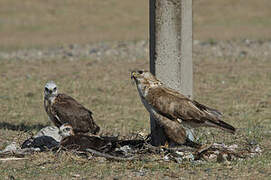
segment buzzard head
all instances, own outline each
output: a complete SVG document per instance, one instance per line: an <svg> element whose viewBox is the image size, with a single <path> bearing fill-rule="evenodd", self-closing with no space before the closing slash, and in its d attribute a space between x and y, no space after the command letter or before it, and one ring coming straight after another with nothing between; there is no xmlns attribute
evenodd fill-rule
<svg viewBox="0 0 271 180"><path fill-rule="evenodd" d="M132 71L131 74L131 79L133 79L137 84L140 83L150 83L152 86L152 84L154 85L158 83L159 82L153 74L148 71L144 70L135 70L137 71Z"/></svg>
<svg viewBox="0 0 271 180"><path fill-rule="evenodd" d="M136 84L138 90L141 97L147 95L147 93L149 86L148 80L145 78L147 71L141 70L135 70L137 71L132 71L131 74L131 78Z"/></svg>
<svg viewBox="0 0 271 180"><path fill-rule="evenodd" d="M73 129L71 125L67 124L62 124L64 125L60 126L59 131L59 135L63 138L70 136L74 136L75 135Z"/></svg>
<svg viewBox="0 0 271 180"><path fill-rule="evenodd" d="M48 82L47 82L44 89L44 94L46 99L50 99L56 97L58 93L56 84L52 81Z"/></svg>
<svg viewBox="0 0 271 180"><path fill-rule="evenodd" d="M159 80L157 80L155 76L150 73L149 71L142 70L138 70L136 71L132 71L131 74L131 80L132 78L135 82L137 86L138 90L143 96L148 94L147 93L149 88L153 88L157 87L162 84Z"/></svg>

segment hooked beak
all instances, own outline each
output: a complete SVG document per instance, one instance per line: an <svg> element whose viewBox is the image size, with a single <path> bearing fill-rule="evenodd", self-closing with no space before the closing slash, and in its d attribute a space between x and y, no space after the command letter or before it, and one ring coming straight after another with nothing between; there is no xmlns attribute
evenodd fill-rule
<svg viewBox="0 0 271 180"><path fill-rule="evenodd" d="M131 74L131 79L135 79L135 77L136 71L132 71Z"/></svg>

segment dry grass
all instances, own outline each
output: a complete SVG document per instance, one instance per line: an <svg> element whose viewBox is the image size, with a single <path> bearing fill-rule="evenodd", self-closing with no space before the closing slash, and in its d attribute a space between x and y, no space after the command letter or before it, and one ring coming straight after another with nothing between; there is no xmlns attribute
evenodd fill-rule
<svg viewBox="0 0 271 180"><path fill-rule="evenodd" d="M71 153L56 155L52 153L40 153L28 157L31 159L14 162L0 162L1 168L0 173L2 178L10 176L17 178L60 179L58 178L68 179L72 177L89 178L111 179L115 176L123 180L127 177L140 178L175 178L179 177L188 178L244 178L253 176L261 178L270 176L270 166L271 162L270 155L270 110L271 87L269 66L271 66L270 61L265 61L258 59L211 59L207 58L199 59L195 57L194 69L195 75L195 98L201 102L217 108L224 112L226 121L238 127L238 133L234 136L215 130L211 131L216 142L235 143L241 146L249 141L254 141L260 144L264 149L263 155L242 161L235 161L228 165L216 163L205 163L201 164L189 163L179 164L161 161L158 156L149 157L142 161L128 162L112 162L99 158L88 160L76 156ZM110 61L98 61L86 59L76 61L4 61L0 62L1 82L1 96L0 111L1 115L0 134L1 147L12 141L21 142L31 135L15 128L21 127L29 132L35 132L39 129L38 125L42 126L49 123L42 104L42 88L46 81L52 79L56 81L61 91L69 94L94 112L94 116L97 122L102 128L104 132L112 132L126 135L132 132L149 132L148 114L142 105L138 97L137 92L129 77L129 69L148 67L148 60L140 59L132 62L128 60ZM202 142L206 142L206 138L202 133L206 134L206 130L198 131ZM214 138L210 134L207 138L208 142Z"/></svg>
<svg viewBox="0 0 271 180"><path fill-rule="evenodd" d="M157 160L158 156L152 156L143 161L127 162L113 162L98 158L87 160L67 152L57 155L50 153L39 153L28 157L29 160L0 162L0 179L8 179L13 177L17 179L110 179L114 178L155 179L180 178L187 179L231 179L235 178L244 179L253 178L257 179L270 178L271 174L270 133L271 84L270 61L265 61L259 58L229 58L213 59L209 57L199 58L194 56L194 94L196 99L203 103L214 107L224 112L226 121L238 127L238 133L234 136L223 133L217 130L212 130L215 142L236 143L241 146L248 141L256 141L264 150L262 155L254 158L241 161L234 161L229 164L209 163L188 163L179 164ZM129 70L137 68L148 68L148 62L145 58L134 61L99 61L92 59L83 59L76 61L56 59L52 61L14 61L0 60L0 150L13 140L20 143L43 126L49 124L48 118L44 112L42 99L43 87L46 81L54 79L62 91L72 96L94 112L94 117L103 131L119 133L123 135L139 131L149 133L148 115L138 97L136 90L129 77ZM56 1L50 0L0 0L0 50L6 50L74 43L84 43L102 41L144 39L148 39L148 1L108 0L104 1L72 0L68 1L60 0ZM262 39L270 38L270 10L271 2L267 0L216 1L212 0L194 0L194 39L237 39L241 38ZM202 142L207 141L203 135L205 129L198 132ZM208 141L213 138L209 134Z"/></svg>
<svg viewBox="0 0 271 180"><path fill-rule="evenodd" d="M51 0L46 1L40 0L26 0L22 2L17 0L0 0L0 13L1 17L0 24L0 31L1 41L0 48L14 48L44 46L56 45L70 43L82 43L95 42L105 40L109 41L114 40L125 40L144 39L147 37L148 27L148 1L143 0L139 0L136 2L123 0L119 1L113 0L99 1L79 0L81 1L73 0L68 1L62 0L55 1Z"/></svg>
<svg viewBox="0 0 271 180"><path fill-rule="evenodd" d="M194 3L194 38L203 40L210 39L217 39L221 40L234 39L246 38L251 39L270 39L271 13L270 9L271 7L271 2L268 0L260 0L256 1L250 0L238 0L240 1L232 0L223 1L205 0L195 0Z"/></svg>
<svg viewBox="0 0 271 180"><path fill-rule="evenodd" d="M122 40L135 40L148 38L148 1L142 0L135 1L119 0L94 1L84 0L77 1L73 0L68 1L62 0L55 1L53 0L25 0L22 2L19 0L0 0L0 34L1 40L0 45L0 49L16 49L24 47L31 47L52 46L73 43L83 43L103 41ZM271 13L271 2L268 0L242 0L238 1L234 0L221 1L207 0L193 0L194 28L194 38L202 40L215 39L238 39L242 38L257 39L270 39Z"/></svg>

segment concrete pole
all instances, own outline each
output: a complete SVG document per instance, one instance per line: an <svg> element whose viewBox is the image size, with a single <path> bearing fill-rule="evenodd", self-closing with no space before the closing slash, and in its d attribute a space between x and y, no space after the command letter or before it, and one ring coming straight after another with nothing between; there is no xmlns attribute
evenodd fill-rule
<svg viewBox="0 0 271 180"><path fill-rule="evenodd" d="M160 80L169 87L178 91L187 96L192 97L193 76L192 65L192 0L149 0L150 15L149 13L150 21L150 71ZM151 132L152 144L156 146L163 145L165 142L165 137L161 128L156 123L151 116Z"/></svg>

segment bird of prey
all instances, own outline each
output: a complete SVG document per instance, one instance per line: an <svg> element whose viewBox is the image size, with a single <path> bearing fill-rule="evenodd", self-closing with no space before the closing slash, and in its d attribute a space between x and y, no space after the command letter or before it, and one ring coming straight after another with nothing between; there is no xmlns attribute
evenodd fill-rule
<svg viewBox="0 0 271 180"><path fill-rule="evenodd" d="M196 101L191 99L172 89L167 87L160 81L148 71L139 70L131 72L131 78L135 81L141 100L145 107L148 111L164 129L164 130L168 137L173 136L172 134L174 129L174 126L178 127L176 123L180 124L189 129L199 127L213 127L221 129L231 133L235 133L235 128L232 126L221 120L222 114L218 111L214 109L201 104ZM175 141L179 139L180 141L184 141L184 139L180 137L177 137L177 131L174 133ZM185 135L182 130L178 130L181 136Z"/></svg>
<svg viewBox="0 0 271 180"><path fill-rule="evenodd" d="M137 146L144 143L144 140L119 140L115 137L103 137L95 135L90 136L82 134L75 134L72 126L68 124L63 124L59 129L59 135L63 138L60 142L61 147L63 147L67 149L74 149L78 150L83 151L87 149L92 149L105 152L112 151L116 148L122 146L128 145L133 146Z"/></svg>
<svg viewBox="0 0 271 180"><path fill-rule="evenodd" d="M72 126L68 124L63 124L59 129L59 133L62 138L62 139L60 142L61 147L63 147L67 149L73 149L83 151L87 149L88 148L92 149L99 150L102 148L107 148L111 149L111 146L110 141L104 139L98 136L90 136L82 134L75 134Z"/></svg>
<svg viewBox="0 0 271 180"><path fill-rule="evenodd" d="M69 96L65 94L59 94L58 91L56 84L54 82L50 81L51 82L46 83L44 90L44 104L45 110L47 113L50 119L58 128L62 125L67 123L71 125L72 126L75 133L85 133L90 132L93 134L97 134L100 130L99 126L95 123L92 116L92 112L76 101L76 100Z"/></svg>
<svg viewBox="0 0 271 180"><path fill-rule="evenodd" d="M93 153L92 154L94 155L104 157L108 159L121 160L131 160L134 158L132 157L121 157L118 155L122 155L123 154L119 151L121 150L115 151L118 148L116 147L128 145L135 146L139 148L141 148L137 145L142 144L143 146L144 140L118 140L114 138L110 137L102 137L95 135L90 136L82 134L75 134L71 125L67 124L65 124L60 127L59 133L62 137L62 139L60 143L60 148L62 149L63 148L67 150L74 150ZM116 156L112 154L116 154L117 156Z"/></svg>

